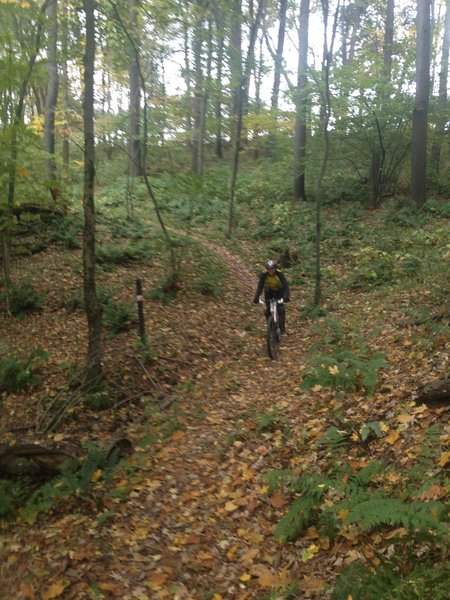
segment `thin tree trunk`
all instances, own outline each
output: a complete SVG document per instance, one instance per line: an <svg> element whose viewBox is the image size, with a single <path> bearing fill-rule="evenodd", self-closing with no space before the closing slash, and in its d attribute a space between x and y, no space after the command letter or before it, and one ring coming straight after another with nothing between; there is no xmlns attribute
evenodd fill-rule
<svg viewBox="0 0 450 600"><path fill-rule="evenodd" d="M390 97L389 90L391 83L392 57L394 33L394 0L387 0L386 9L386 15L384 39L383 70L382 86L380 108L381 117L379 119L375 114L375 121L378 143L374 141L374 146L372 150L371 163L369 173L369 178L372 196L372 205L377 206L380 204L383 193L384 181L385 177L384 174L385 152L383 137L384 127L384 120L383 115L386 114Z"/></svg>
<svg viewBox="0 0 450 600"><path fill-rule="evenodd" d="M196 18L194 27L193 38L194 74L195 83L194 92L194 122L192 144L192 159L191 163L193 172L200 176L203 174L203 150L204 146L203 141L205 100L204 79L202 60L203 46L204 40L203 27L205 19L204 10L204 6L202 0L197 0L196 5Z"/></svg>
<svg viewBox="0 0 450 600"><path fill-rule="evenodd" d="M130 99L129 104L130 126L130 141L129 145L130 165L130 176L133 177L141 176L142 174L140 123L140 107L141 99L139 77L139 70L136 58L133 53L129 67L129 79ZM136 0L132 1L130 19L131 27L136 30L137 19Z"/></svg>
<svg viewBox="0 0 450 600"><path fill-rule="evenodd" d="M293 194L295 200L306 200L305 177L306 144L307 126L307 61L310 5L310 0L301 0L300 9L299 46L298 75L298 80L296 102L296 119L294 149L294 179Z"/></svg>
<svg viewBox="0 0 450 600"><path fill-rule="evenodd" d="M450 0L446 0L446 6L445 21L442 48L442 52L440 64L439 85L437 108L436 131L431 153L431 165L435 173L439 174L440 170L441 150L443 141L445 137L446 124L449 120L449 110L447 106L448 96L447 89L448 81L449 59L450 37Z"/></svg>
<svg viewBox="0 0 450 600"><path fill-rule="evenodd" d="M286 30L287 0L280 0L279 5L278 20L279 24L277 45L274 63L274 79L271 98L271 109L276 111L278 108L281 76L282 70L285 36Z"/></svg>
<svg viewBox="0 0 450 600"><path fill-rule="evenodd" d="M67 167L69 163L70 157L69 127L68 122L69 96L69 80L67 64L68 56L68 11L67 0L63 0L62 5L62 77L62 104L64 123L64 127L62 145L63 164Z"/></svg>
<svg viewBox="0 0 450 600"><path fill-rule="evenodd" d="M223 67L224 45L223 22L217 22L218 36L217 61L216 97L215 109L216 125L216 154L217 158L222 159L224 158L223 150L222 131L222 79Z"/></svg>
<svg viewBox="0 0 450 600"><path fill-rule="evenodd" d="M256 15L254 19L250 30L249 43L245 66L237 92L238 101L236 119L236 129L234 151L229 201L227 237L231 237L233 233L234 221L234 203L235 191L239 162L239 155L241 147L241 140L244 98L248 98L248 89L251 66L251 59L253 58L258 28L265 3L265 0L259 0Z"/></svg>
<svg viewBox="0 0 450 600"><path fill-rule="evenodd" d="M315 194L316 208L315 263L315 277L314 304L318 305L322 299L321 270L321 237L322 185L326 173L330 151L329 130L329 123L331 115L330 73L333 53L333 48L337 27L337 19L340 8L340 0L338 0L336 8L330 47L328 49L328 25L329 5L328 0L322 0L322 5L324 24L323 67L323 81L324 87L321 100L322 107L321 112L323 116L324 152L321 166L318 178L317 178Z"/></svg>
<svg viewBox="0 0 450 600"><path fill-rule="evenodd" d="M427 196L426 190L427 182L427 135L429 100L430 84L430 24L431 0L420 0L417 4L416 35L416 90L412 126L412 148L411 199L419 209L425 204Z"/></svg>
<svg viewBox="0 0 450 600"><path fill-rule="evenodd" d="M57 28L58 24L57 17L57 0L50 0L47 9L50 24L48 36L47 55L47 64L48 80L45 111L45 119L44 136L45 150L48 156L46 161L47 179L48 179L53 200L56 200L59 194L59 190L56 181L55 144L55 131L56 109L58 94L58 78L57 55Z"/></svg>
<svg viewBox="0 0 450 600"><path fill-rule="evenodd" d="M88 329L88 345L84 386L88 389L95 387L102 378L102 357L103 351L101 333L101 308L96 294L95 253L95 226L96 228L94 193L95 167L94 109L94 74L95 52L95 25L94 6L95 0L82 0L86 19L86 38L84 60L84 196L83 200L84 218L83 248L84 286L84 298Z"/></svg>

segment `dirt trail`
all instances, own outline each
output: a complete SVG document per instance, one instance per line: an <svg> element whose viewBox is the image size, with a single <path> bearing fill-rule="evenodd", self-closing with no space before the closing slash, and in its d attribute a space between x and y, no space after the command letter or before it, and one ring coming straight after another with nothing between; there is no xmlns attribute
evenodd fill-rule
<svg viewBox="0 0 450 600"><path fill-rule="evenodd" d="M303 353L309 343L306 330L295 322L301 302L296 292L287 311L287 327L290 333L276 363L266 356L263 332L264 318L261 311L250 303L257 278L242 260L216 242L204 241L205 245L216 252L230 269L229 284L217 303L218 325L207 323L202 336L218 345L222 334L226 352L206 359L191 388L183 395L175 415L168 411L167 419L174 419L177 426L173 434L161 441L137 448L137 471L117 484L116 497L105 498L101 522L85 515L70 515L56 522L43 534L37 527L21 531L11 545L15 550L8 574L8 585L18 591L0 592L0 598L48 598L80 599L96 597L129 599L224 600L262 599L311 571L300 560L300 550L293 545L280 546L274 539L274 528L287 506L283 496L273 500L267 494L265 476L270 469L288 467L292 449L283 444L282 422L296 418L298 428L309 418L310 409L304 400L299 414L300 390L284 385L287 378L300 380ZM263 418L273 419L273 426L265 428L260 424ZM139 442L136 432L128 431L128 436ZM150 422L147 434L153 433Z"/></svg>

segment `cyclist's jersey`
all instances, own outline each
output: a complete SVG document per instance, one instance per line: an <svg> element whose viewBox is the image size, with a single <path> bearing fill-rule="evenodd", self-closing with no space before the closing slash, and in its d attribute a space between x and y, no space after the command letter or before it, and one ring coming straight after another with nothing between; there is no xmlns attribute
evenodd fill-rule
<svg viewBox="0 0 450 600"><path fill-rule="evenodd" d="M274 275L270 275L266 272L261 273L259 277L257 289L255 295L255 299L258 300L263 291L267 294L273 293L280 297L289 300L290 298L290 290L286 278L282 272L277 270Z"/></svg>
<svg viewBox="0 0 450 600"><path fill-rule="evenodd" d="M264 287L269 289L271 291L280 291L283 287L283 285L278 275L276 274L272 276L272 275L267 274L265 278L265 283Z"/></svg>

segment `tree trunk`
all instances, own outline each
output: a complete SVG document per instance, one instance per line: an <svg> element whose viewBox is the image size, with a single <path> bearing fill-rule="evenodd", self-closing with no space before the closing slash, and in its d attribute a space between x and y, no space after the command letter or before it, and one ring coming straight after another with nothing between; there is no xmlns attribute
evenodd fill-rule
<svg viewBox="0 0 450 600"><path fill-rule="evenodd" d="M237 89L237 113L235 117L236 121L236 130L234 144L234 150L232 170L228 211L228 223L227 236L231 237L233 233L234 223L234 200L236 183L239 164L239 155L241 147L241 141L244 99L248 97L248 92L249 80L251 69L251 61L254 55L254 49L256 41L257 33L265 2L265 0L259 0L256 15L252 22L249 37L249 44L243 73Z"/></svg>
<svg viewBox="0 0 450 600"><path fill-rule="evenodd" d="M203 174L204 125L205 99L204 78L202 60L204 37L203 29L205 20L204 11L204 5L202 0L197 0L195 7L196 13L193 36L194 80L194 118L192 142L192 159L191 163L193 172L200 176Z"/></svg>
<svg viewBox="0 0 450 600"><path fill-rule="evenodd" d="M48 80L45 110L45 119L44 136L45 150L47 154L46 169L51 193L54 201L59 194L59 190L56 183L55 144L55 131L56 109L58 94L58 78L57 55L57 8L58 10L57 0L51 0L47 8L49 20L49 28L47 50L47 64Z"/></svg>
<svg viewBox="0 0 450 600"><path fill-rule="evenodd" d="M435 138L432 146L431 157L431 164L435 173L439 175L440 169L441 149L444 138L445 138L446 124L449 120L449 110L447 106L448 95L447 92L449 61L450 35L450 0L446 0L446 6L445 21L442 48L441 63L440 61L439 88L437 106L437 112Z"/></svg>
<svg viewBox="0 0 450 600"><path fill-rule="evenodd" d="M94 74L95 52L95 27L94 6L95 0L82 0L86 19L86 39L84 59L84 199L83 203L84 215L83 250L84 284L84 298L88 329L88 346L85 376L85 389L94 388L102 379L102 368L101 309L97 298L96 289L95 262L95 215L94 192L95 164L94 111Z"/></svg>
<svg viewBox="0 0 450 600"><path fill-rule="evenodd" d="M129 68L129 80L130 98L129 105L130 127L130 140L129 144L130 166L130 177L136 177L142 175L141 145L140 108L141 99L139 73L139 69L135 55L132 52ZM133 35L137 24L137 19L136 0L133 0L131 7L130 19L133 37L136 41L140 36Z"/></svg>
<svg viewBox="0 0 450 600"><path fill-rule="evenodd" d="M217 35L217 69L216 73L215 100L215 116L216 120L215 145L216 158L223 159L224 156L223 151L222 128L222 84L223 68L224 46L224 19L223 14L220 8L214 5L215 16Z"/></svg>
<svg viewBox="0 0 450 600"><path fill-rule="evenodd" d="M70 150L68 117L69 101L69 80L67 63L68 55L68 11L67 0L63 0L62 5L62 77L62 104L64 123L62 147L63 164L67 167L70 159Z"/></svg>
<svg viewBox="0 0 450 600"><path fill-rule="evenodd" d="M383 72L380 108L381 118L375 116L375 120L378 141L375 141L372 150L371 163L369 173L369 178L372 196L372 205L377 206L380 204L383 193L384 181L384 171L385 153L383 137L384 128L383 117L388 108L389 97L389 89L391 82L392 58L394 31L394 0L387 0L386 9L386 15L384 39Z"/></svg>
<svg viewBox="0 0 450 600"><path fill-rule="evenodd" d="M279 24L277 46L274 64L274 79L271 100L271 109L275 111L278 109L280 85L283 60L284 46L286 27L287 0L280 0L278 18Z"/></svg>
<svg viewBox="0 0 450 600"><path fill-rule="evenodd" d="M417 4L416 35L416 89L412 125L412 148L411 199L419 209L425 204L427 196L426 192L427 178L427 135L430 81L430 45L431 37L430 24L431 0L420 0Z"/></svg>
<svg viewBox="0 0 450 600"><path fill-rule="evenodd" d="M295 200L306 200L305 177L306 142L307 126L307 61L310 5L310 0L301 0L300 9L299 44L298 75L296 106L295 138L294 145L294 185L293 194Z"/></svg>

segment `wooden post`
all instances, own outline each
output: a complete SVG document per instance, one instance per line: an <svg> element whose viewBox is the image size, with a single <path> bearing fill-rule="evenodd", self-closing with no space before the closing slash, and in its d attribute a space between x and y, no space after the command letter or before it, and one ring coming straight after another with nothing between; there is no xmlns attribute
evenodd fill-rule
<svg viewBox="0 0 450 600"><path fill-rule="evenodd" d="M145 326L143 306L144 298L142 292L142 284L141 279L136 279L136 300L138 312L138 323L139 335L142 343L145 344L146 340Z"/></svg>

